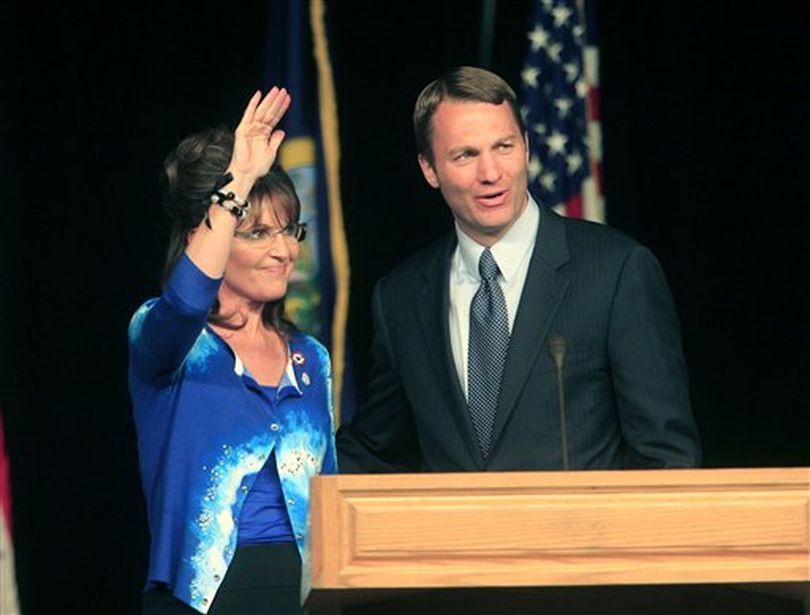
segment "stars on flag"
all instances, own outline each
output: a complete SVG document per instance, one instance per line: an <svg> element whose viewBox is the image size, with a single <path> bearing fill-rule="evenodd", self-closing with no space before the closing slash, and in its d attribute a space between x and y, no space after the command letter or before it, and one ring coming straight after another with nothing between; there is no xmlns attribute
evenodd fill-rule
<svg viewBox="0 0 810 615"><path fill-rule="evenodd" d="M535 29L529 32L528 37L531 43L531 50L535 52L547 46L549 38L549 33L540 26L536 26Z"/></svg>
<svg viewBox="0 0 810 615"><path fill-rule="evenodd" d="M561 54L563 51L563 46L558 43L554 43L548 47L548 54L554 63L559 64L561 61Z"/></svg>
<svg viewBox="0 0 810 615"><path fill-rule="evenodd" d="M551 13L553 17L554 21L554 25L558 27L562 26L567 23L573 12L570 8L564 5L559 5L551 9Z"/></svg>
<svg viewBox="0 0 810 615"><path fill-rule="evenodd" d="M555 130L546 140L546 144L548 148L549 154L564 154L566 145L568 141L568 137L563 134L558 132Z"/></svg>
<svg viewBox="0 0 810 615"><path fill-rule="evenodd" d="M531 66L526 66L521 73L521 76L524 84L534 88L538 87L538 79L540 72L538 68Z"/></svg>
<svg viewBox="0 0 810 615"><path fill-rule="evenodd" d="M569 62L562 65L565 73L566 79L569 83L576 81L580 74L579 65L575 62Z"/></svg>
<svg viewBox="0 0 810 615"><path fill-rule="evenodd" d="M558 110L560 117L564 118L568 116L573 106L573 102L567 98L561 97L554 100L554 105Z"/></svg>
<svg viewBox="0 0 810 615"><path fill-rule="evenodd" d="M539 160L538 156L532 156L529 161L528 168L528 176L530 181L534 181L539 176L542 171L542 165Z"/></svg>
<svg viewBox="0 0 810 615"><path fill-rule="evenodd" d="M576 152L565 157L566 161L567 169L569 174L573 174L577 172L581 167L583 163L582 156L577 152Z"/></svg>

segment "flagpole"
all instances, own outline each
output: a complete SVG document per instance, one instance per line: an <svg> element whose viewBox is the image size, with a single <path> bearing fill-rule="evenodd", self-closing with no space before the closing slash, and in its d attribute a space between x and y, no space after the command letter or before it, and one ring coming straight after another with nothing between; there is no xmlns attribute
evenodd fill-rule
<svg viewBox="0 0 810 615"><path fill-rule="evenodd" d="M347 243L344 229L340 194L339 167L340 148L335 90L324 22L325 7L323 0L310 0L310 16L318 78L318 99L328 201L330 241L335 280L335 294L332 324L331 349L334 415L336 427L340 424L342 394L346 352L346 330L348 314L350 269Z"/></svg>
<svg viewBox="0 0 810 615"><path fill-rule="evenodd" d="M492 68L494 39L494 32L495 20L497 9L497 0L482 0L482 8L481 31L479 54L479 66L485 68Z"/></svg>

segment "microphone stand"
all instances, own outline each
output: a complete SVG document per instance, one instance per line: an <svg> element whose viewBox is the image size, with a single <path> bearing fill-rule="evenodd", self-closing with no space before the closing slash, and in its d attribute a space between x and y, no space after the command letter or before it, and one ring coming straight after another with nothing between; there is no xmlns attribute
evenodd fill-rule
<svg viewBox="0 0 810 615"><path fill-rule="evenodd" d="M557 387L559 407L561 434L561 442L563 465L563 470L567 471L570 470L568 447L567 422L563 377L563 368L567 344L566 340L563 336L555 335L550 339L549 348L549 352L554 362L557 382Z"/></svg>

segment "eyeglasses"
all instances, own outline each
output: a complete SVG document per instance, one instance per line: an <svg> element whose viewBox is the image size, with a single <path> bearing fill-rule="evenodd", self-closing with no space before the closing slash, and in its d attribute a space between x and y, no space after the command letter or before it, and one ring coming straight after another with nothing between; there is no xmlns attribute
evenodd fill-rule
<svg viewBox="0 0 810 615"><path fill-rule="evenodd" d="M265 226L257 226L246 231L235 231L234 236L247 241L253 244L258 245L271 242L278 237L282 237L289 242L302 242L306 237L307 223L297 222L288 225L279 229L275 229Z"/></svg>

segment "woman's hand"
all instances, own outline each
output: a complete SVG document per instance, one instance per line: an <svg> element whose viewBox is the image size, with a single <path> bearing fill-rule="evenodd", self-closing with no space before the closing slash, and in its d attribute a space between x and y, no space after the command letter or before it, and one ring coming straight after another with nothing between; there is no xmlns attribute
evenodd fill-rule
<svg viewBox="0 0 810 615"><path fill-rule="evenodd" d="M233 153L228 169L237 180L243 178L251 182L267 173L275 160L279 147L285 136L284 131L275 129L291 103L291 98L286 89L274 86L263 98L258 90L249 101L242 118L235 131Z"/></svg>
<svg viewBox="0 0 810 615"><path fill-rule="evenodd" d="M249 101L242 118L235 131L233 153L227 170L233 175L233 179L220 189L225 192L232 192L241 199L247 199L256 180L267 173L275 160L279 147L285 136L284 132L275 128L290 105L291 98L286 90L273 87L264 98L258 90ZM189 234L186 255L210 278L222 278L229 258L234 229L239 222L231 213L213 203L209 208L208 223L203 222Z"/></svg>

